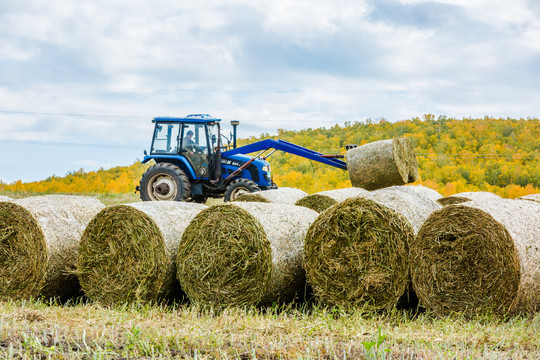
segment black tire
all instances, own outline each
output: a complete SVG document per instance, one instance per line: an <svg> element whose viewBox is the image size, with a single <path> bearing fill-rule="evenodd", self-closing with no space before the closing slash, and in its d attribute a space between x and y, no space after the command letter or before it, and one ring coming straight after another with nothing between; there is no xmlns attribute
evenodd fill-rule
<svg viewBox="0 0 540 360"><path fill-rule="evenodd" d="M185 201L191 196L191 186L187 175L176 165L169 163L158 163L149 168L143 175L140 181L140 198L144 201Z"/></svg>
<svg viewBox="0 0 540 360"><path fill-rule="evenodd" d="M231 182L227 187L224 194L224 201L226 202L233 201L239 196L247 193L251 193L256 192L261 190L256 183L251 180L245 179L236 179Z"/></svg>
<svg viewBox="0 0 540 360"><path fill-rule="evenodd" d="M197 203L205 204L207 200L207 197L203 196L195 196L190 199L190 201Z"/></svg>

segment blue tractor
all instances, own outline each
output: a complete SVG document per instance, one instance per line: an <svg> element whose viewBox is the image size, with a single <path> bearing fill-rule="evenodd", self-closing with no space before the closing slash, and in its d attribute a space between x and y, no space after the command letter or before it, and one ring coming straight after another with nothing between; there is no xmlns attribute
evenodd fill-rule
<svg viewBox="0 0 540 360"><path fill-rule="evenodd" d="M195 114L184 117L157 117L152 120L155 125L153 139L149 155L145 150L144 164L154 159L155 163L144 173L137 188L143 201L184 201L205 202L208 197L224 197L226 201L232 201L242 194L278 188L272 179L270 163L265 160L277 150L288 152L346 170L346 163L340 159L344 155L325 155L282 140L267 139L240 147L235 146L238 121L230 121L234 131L229 138L221 134L221 120L206 114ZM254 157L246 154L258 152ZM264 156L268 150L272 151Z"/></svg>

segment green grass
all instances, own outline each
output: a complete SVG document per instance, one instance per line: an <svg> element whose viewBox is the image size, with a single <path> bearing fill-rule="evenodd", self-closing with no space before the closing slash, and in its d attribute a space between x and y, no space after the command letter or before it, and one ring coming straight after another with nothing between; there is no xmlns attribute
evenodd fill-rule
<svg viewBox="0 0 540 360"><path fill-rule="evenodd" d="M467 320L457 317L436 318L426 313L413 316L408 312L373 313L358 311L350 313L313 306L259 309L255 308L230 308L218 312L187 305L168 306L158 305L125 305L110 308L88 303L61 305L39 301L0 302L0 358L44 358L119 359L130 358L250 359L255 358L278 359L401 359L494 358L531 359L540 357L540 315L514 318L504 321L483 317Z"/></svg>

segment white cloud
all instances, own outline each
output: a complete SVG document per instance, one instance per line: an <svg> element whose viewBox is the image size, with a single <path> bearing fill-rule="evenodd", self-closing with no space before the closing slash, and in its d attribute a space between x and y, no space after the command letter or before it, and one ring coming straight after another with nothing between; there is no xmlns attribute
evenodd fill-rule
<svg viewBox="0 0 540 360"><path fill-rule="evenodd" d="M145 146L151 141L152 117L196 113L208 113L226 120L240 119L243 137L282 128L297 129L383 116L392 121L428 113L438 113L450 116L539 116L538 92L523 93L519 90L535 88L540 81L538 57L540 50L540 8L532 8L527 1L406 0L386 1L314 0L310 1L214 0L183 2L133 0L74 2L62 0L4 1L0 13L0 67L0 139L80 143L107 143ZM100 166L108 152L80 155L89 167ZM80 165L57 156L54 161L66 161L67 170ZM69 116L65 114L104 115L100 116ZM7 111L30 113L16 115Z"/></svg>

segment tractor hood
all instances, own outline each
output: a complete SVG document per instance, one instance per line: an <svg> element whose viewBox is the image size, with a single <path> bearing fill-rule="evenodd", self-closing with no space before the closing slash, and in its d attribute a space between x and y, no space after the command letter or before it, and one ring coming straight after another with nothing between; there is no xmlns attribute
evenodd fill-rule
<svg viewBox="0 0 540 360"><path fill-rule="evenodd" d="M221 160L221 164L226 165L230 165L235 167L239 167L243 165L245 163L252 159L252 156L250 156L242 154L237 154L233 155L230 155L226 157L222 157ZM265 160L257 159L251 164L254 164L259 169L263 166L267 166L271 165Z"/></svg>

